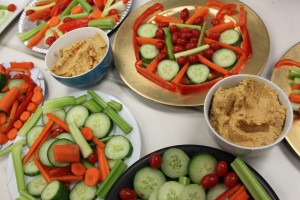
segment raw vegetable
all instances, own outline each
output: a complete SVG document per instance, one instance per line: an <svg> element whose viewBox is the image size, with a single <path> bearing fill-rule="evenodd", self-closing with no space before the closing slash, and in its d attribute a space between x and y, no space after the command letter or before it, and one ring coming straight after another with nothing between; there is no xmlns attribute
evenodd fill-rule
<svg viewBox="0 0 300 200"><path fill-rule="evenodd" d="M54 160L57 162L69 162L67 163L74 162L78 162L80 161L80 157L79 146L77 145L71 144L67 144L61 145L63 144L58 145L52 144L53 146Z"/></svg>
<svg viewBox="0 0 300 200"><path fill-rule="evenodd" d="M26 187L24 173L22 162L22 154L21 156L22 151L22 147L23 146L19 145L17 146L11 150L12 154L13 165L14 167L15 177L16 175L17 188L19 192L26 189Z"/></svg>
<svg viewBox="0 0 300 200"><path fill-rule="evenodd" d="M14 148L18 146L22 146L26 144L26 140L25 139L21 139L23 140L20 140L11 145L4 149L0 151L0 157L1 157L11 152Z"/></svg>
<svg viewBox="0 0 300 200"><path fill-rule="evenodd" d="M96 186L98 182L100 179L101 174L99 170L95 167L90 167L92 168L88 168L85 173L85 177L84 180L86 185L89 186Z"/></svg>

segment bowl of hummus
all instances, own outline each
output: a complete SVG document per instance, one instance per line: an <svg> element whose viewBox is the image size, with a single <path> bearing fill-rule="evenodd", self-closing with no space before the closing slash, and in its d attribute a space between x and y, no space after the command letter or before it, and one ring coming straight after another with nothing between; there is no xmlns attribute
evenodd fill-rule
<svg viewBox="0 0 300 200"><path fill-rule="evenodd" d="M204 112L205 120L209 130L215 137L219 145L225 150L233 154L238 155L256 156L270 149L283 140L291 129L293 118L293 111L289 99L279 87L270 81L262 77L254 75L241 74L231 76L223 79L213 86L209 91L205 99L204 106Z"/></svg>
<svg viewBox="0 0 300 200"><path fill-rule="evenodd" d="M112 51L108 36L101 29L90 27L85 27L83 28L76 29L65 34L55 41L48 50L45 58L47 69L54 78L63 84L72 87L80 88L89 87L99 82L108 72L112 64Z"/></svg>

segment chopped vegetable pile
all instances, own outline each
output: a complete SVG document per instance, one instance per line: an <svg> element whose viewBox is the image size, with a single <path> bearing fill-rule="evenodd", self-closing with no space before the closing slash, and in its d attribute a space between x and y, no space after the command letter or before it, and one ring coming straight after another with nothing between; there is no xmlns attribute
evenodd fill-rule
<svg viewBox="0 0 300 200"><path fill-rule="evenodd" d="M133 43L136 59L136 70L144 76L160 86L174 92L179 92L183 94L205 91L221 79L227 76L240 73L247 62L252 55L252 48L247 26L247 16L244 5L224 4L216 0L208 0L205 6L188 6L184 8L178 13L179 17L162 14L164 10L163 5L159 3L154 4L143 12L136 20L133 27ZM214 18L210 18L210 9L218 9ZM232 17L237 16L237 22L232 21L228 16Z"/></svg>

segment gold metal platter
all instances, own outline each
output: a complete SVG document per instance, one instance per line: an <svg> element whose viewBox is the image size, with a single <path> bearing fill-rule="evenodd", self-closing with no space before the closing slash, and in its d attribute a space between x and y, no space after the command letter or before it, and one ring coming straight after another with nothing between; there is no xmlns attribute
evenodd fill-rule
<svg viewBox="0 0 300 200"><path fill-rule="evenodd" d="M299 157L300 155L300 116L298 112L297 111L300 106L300 105L292 103L292 106L295 112L294 113L294 120L292 128L288 135L286 137L287 142L289 143L292 148L297 154ZM275 68L272 74L271 81L278 85L284 92L288 95L292 92L291 87L292 80L289 78L289 74L291 66L284 66L279 68ZM283 55L281 59L290 59L295 60L300 62L300 42L292 47Z"/></svg>
<svg viewBox="0 0 300 200"><path fill-rule="evenodd" d="M133 90L144 97L163 104L175 106L202 106L207 92L199 92L187 95L183 95L179 93L172 92L157 85L138 73L135 67L135 57L133 48L132 29L135 20L149 7L155 3L162 3L164 7L163 13L173 16L178 16L178 13L185 7L190 6L189 8L193 9L195 5L204 6L207 0L196 0L198 1L190 0L152 0L139 8L126 18L116 34L113 45L114 63L123 81ZM253 50L253 57L249 60L241 73L246 74L252 74L259 75L265 66L268 59L270 47L269 35L265 25L258 15L250 8L245 4L245 9L247 13L247 25L249 32ZM238 5L243 4L242 2L235 0L224 0L223 3L233 3ZM213 17L217 12L217 10L210 8L209 17ZM236 16L230 20L236 21Z"/></svg>

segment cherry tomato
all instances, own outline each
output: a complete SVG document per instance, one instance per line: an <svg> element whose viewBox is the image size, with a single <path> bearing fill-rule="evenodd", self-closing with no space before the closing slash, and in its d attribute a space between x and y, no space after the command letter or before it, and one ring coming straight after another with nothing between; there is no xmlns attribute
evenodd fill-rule
<svg viewBox="0 0 300 200"><path fill-rule="evenodd" d="M60 134L66 131L60 126L59 126L55 128L53 128L50 132L51 139L52 138L54 138Z"/></svg>
<svg viewBox="0 0 300 200"><path fill-rule="evenodd" d="M183 66L187 63L188 59L186 56L181 56L177 59L177 63L181 66Z"/></svg>
<svg viewBox="0 0 300 200"><path fill-rule="evenodd" d="M223 181L225 185L229 187L233 187L235 185L239 182L239 179L236 173L234 172L228 172L224 177Z"/></svg>
<svg viewBox="0 0 300 200"><path fill-rule="evenodd" d="M87 0L87 1L90 5L94 5L94 1L92 0Z"/></svg>
<svg viewBox="0 0 300 200"><path fill-rule="evenodd" d="M180 13L180 18L184 21L188 19L189 17L189 10L186 8L184 8Z"/></svg>
<svg viewBox="0 0 300 200"><path fill-rule="evenodd" d="M219 177L215 174L208 174L206 175L201 179L200 184L205 188L207 188L205 189L211 188L218 184L219 180Z"/></svg>
<svg viewBox="0 0 300 200"><path fill-rule="evenodd" d="M191 32L191 29L188 27L183 27L181 30L181 32Z"/></svg>
<svg viewBox="0 0 300 200"><path fill-rule="evenodd" d="M198 37L192 37L189 41L189 43L196 43L197 45L198 41Z"/></svg>
<svg viewBox="0 0 300 200"><path fill-rule="evenodd" d="M63 21L64 23L69 22L74 20L70 17L67 17L63 19Z"/></svg>
<svg viewBox="0 0 300 200"><path fill-rule="evenodd" d="M208 59L210 60L212 57L214 53L214 52L215 51L210 48L203 51L203 56Z"/></svg>
<svg viewBox="0 0 300 200"><path fill-rule="evenodd" d="M220 37L220 33L216 32L213 32L210 36L211 39L218 41Z"/></svg>
<svg viewBox="0 0 300 200"><path fill-rule="evenodd" d="M188 40L192 38L194 35L190 32L181 32L180 35L181 38L188 39Z"/></svg>
<svg viewBox="0 0 300 200"><path fill-rule="evenodd" d="M50 36L46 39L45 43L50 46L56 41L56 37L54 36Z"/></svg>
<svg viewBox="0 0 300 200"><path fill-rule="evenodd" d="M34 13L36 11L32 10L26 10L26 13L25 11L26 16L27 16Z"/></svg>
<svg viewBox="0 0 300 200"><path fill-rule="evenodd" d="M184 51L186 49L181 45L174 45L172 49L174 53L176 53Z"/></svg>
<svg viewBox="0 0 300 200"><path fill-rule="evenodd" d="M161 157L158 153L155 152L151 154L149 158L149 163L152 168L156 169L160 168L162 162L162 158Z"/></svg>
<svg viewBox="0 0 300 200"><path fill-rule="evenodd" d="M197 55L194 54L189 56L189 61L191 64L196 63L199 61Z"/></svg>
<svg viewBox="0 0 300 200"><path fill-rule="evenodd" d="M228 170L228 163L225 161L219 161L216 165L215 172L217 175L221 177L227 174Z"/></svg>
<svg viewBox="0 0 300 200"><path fill-rule="evenodd" d="M136 192L133 190L129 188L126 188L122 189L119 193L119 197L120 195L121 200L136 200L137 198Z"/></svg>
<svg viewBox="0 0 300 200"><path fill-rule="evenodd" d="M197 43L193 43L189 42L185 45L185 50L187 50L192 49L197 47Z"/></svg>
<svg viewBox="0 0 300 200"><path fill-rule="evenodd" d="M98 162L98 158L97 149L95 149L97 148L93 149L93 151L91 155L86 158L86 161L90 163L94 163Z"/></svg>
<svg viewBox="0 0 300 200"><path fill-rule="evenodd" d="M158 60L160 61L164 60L168 58L168 53L165 51L161 51L158 55Z"/></svg>
<svg viewBox="0 0 300 200"><path fill-rule="evenodd" d="M160 22L158 25L159 29L160 28L168 27L169 25L169 23L167 22Z"/></svg>
<svg viewBox="0 0 300 200"><path fill-rule="evenodd" d="M213 43L209 44L209 47L215 51L221 48L220 44L216 42L211 42Z"/></svg>
<svg viewBox="0 0 300 200"><path fill-rule="evenodd" d="M188 42L188 40L184 38L178 38L176 42L176 44L182 45L185 46Z"/></svg>
<svg viewBox="0 0 300 200"><path fill-rule="evenodd" d="M195 19L193 23L195 25L202 25L204 22L204 18L202 17L199 17L195 18Z"/></svg>
<svg viewBox="0 0 300 200"><path fill-rule="evenodd" d="M109 9L108 15L111 15L118 14L118 10L116 9L111 9L110 11Z"/></svg>
<svg viewBox="0 0 300 200"><path fill-rule="evenodd" d="M26 99L26 95L24 94L19 94L17 99L19 103L21 103Z"/></svg>
<svg viewBox="0 0 300 200"><path fill-rule="evenodd" d="M16 10L16 5L14 4L9 4L7 8L8 11L13 12Z"/></svg>
<svg viewBox="0 0 300 200"><path fill-rule="evenodd" d="M47 11L43 11L42 14L41 19L46 21L51 18L51 13Z"/></svg>
<svg viewBox="0 0 300 200"><path fill-rule="evenodd" d="M199 38L200 34L200 31L196 29L192 29L191 32L195 37Z"/></svg>
<svg viewBox="0 0 300 200"><path fill-rule="evenodd" d="M14 79L23 79L23 74L18 73L14 75L13 78Z"/></svg>
<svg viewBox="0 0 300 200"><path fill-rule="evenodd" d="M179 32L181 30L175 25L171 25L169 28L169 29L172 34L176 32Z"/></svg>
<svg viewBox="0 0 300 200"><path fill-rule="evenodd" d="M163 29L162 28L158 28L156 31L156 38L159 39L164 39L165 37L165 33Z"/></svg>
<svg viewBox="0 0 300 200"><path fill-rule="evenodd" d="M99 10L102 11L104 10L105 5L102 3L98 5Z"/></svg>
<svg viewBox="0 0 300 200"><path fill-rule="evenodd" d="M156 41L155 47L159 50L163 50L164 49L166 45L164 41L158 41L157 43Z"/></svg>
<svg viewBox="0 0 300 200"><path fill-rule="evenodd" d="M221 23L219 19L214 18L212 19L211 20L211 25L214 26L219 25Z"/></svg>
<svg viewBox="0 0 300 200"><path fill-rule="evenodd" d="M180 32L175 32L172 34L172 38L171 39L173 44L176 44L177 41L180 37Z"/></svg>

